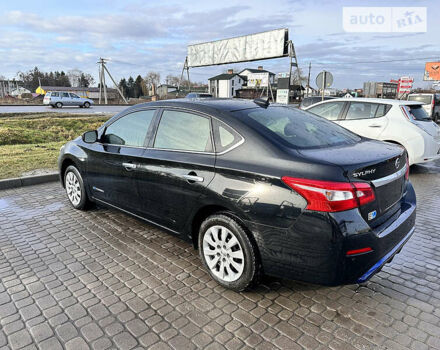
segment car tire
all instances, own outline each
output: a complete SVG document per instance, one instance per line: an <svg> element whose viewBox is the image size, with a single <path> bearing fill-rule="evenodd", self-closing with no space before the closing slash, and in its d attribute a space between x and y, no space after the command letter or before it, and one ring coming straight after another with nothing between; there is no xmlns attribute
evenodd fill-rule
<svg viewBox="0 0 440 350"><path fill-rule="evenodd" d="M63 106L64 105L60 102L58 102L55 104L56 108L62 108Z"/></svg>
<svg viewBox="0 0 440 350"><path fill-rule="evenodd" d="M438 114L437 113L434 117L434 121L435 123L439 123L440 121L440 115Z"/></svg>
<svg viewBox="0 0 440 350"><path fill-rule="evenodd" d="M89 200L87 195L82 177L80 173L76 167L72 165L69 165L64 173L64 183L67 196L70 203L74 208L80 210L84 210L88 208L90 204L90 200Z"/></svg>
<svg viewBox="0 0 440 350"><path fill-rule="evenodd" d="M90 103L89 102L85 102L84 105L85 108L90 108Z"/></svg>
<svg viewBox="0 0 440 350"><path fill-rule="evenodd" d="M256 282L259 270L259 265L257 253L257 248L250 239L245 230L235 219L222 213L209 216L200 226L198 238L198 244L200 257L205 267L213 279L218 283L224 287L236 291L242 291L249 287Z"/></svg>

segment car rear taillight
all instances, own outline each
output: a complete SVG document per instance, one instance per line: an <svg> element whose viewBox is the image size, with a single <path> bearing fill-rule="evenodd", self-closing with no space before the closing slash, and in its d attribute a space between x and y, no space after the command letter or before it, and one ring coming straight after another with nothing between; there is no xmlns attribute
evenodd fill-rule
<svg viewBox="0 0 440 350"><path fill-rule="evenodd" d="M404 116L410 121L414 120L413 119L410 115L405 106L401 106L401 110Z"/></svg>
<svg viewBox="0 0 440 350"><path fill-rule="evenodd" d="M326 181L295 178L284 176L281 180L288 186L293 189L306 199L308 203L306 209L325 212L336 212L343 211L359 207L375 200L375 196L373 190L369 184L361 182L356 183L342 182L334 182Z"/></svg>

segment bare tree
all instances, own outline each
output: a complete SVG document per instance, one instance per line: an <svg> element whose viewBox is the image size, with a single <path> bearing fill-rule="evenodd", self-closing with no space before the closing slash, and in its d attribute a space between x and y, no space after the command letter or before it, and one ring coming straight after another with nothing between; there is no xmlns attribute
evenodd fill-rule
<svg viewBox="0 0 440 350"><path fill-rule="evenodd" d="M166 80L166 84L176 86L178 86L180 78L178 76L168 75L167 74Z"/></svg>
<svg viewBox="0 0 440 350"><path fill-rule="evenodd" d="M160 73L151 71L147 73L147 74L144 78L145 83L148 88L151 89L153 85L156 87L160 84Z"/></svg>

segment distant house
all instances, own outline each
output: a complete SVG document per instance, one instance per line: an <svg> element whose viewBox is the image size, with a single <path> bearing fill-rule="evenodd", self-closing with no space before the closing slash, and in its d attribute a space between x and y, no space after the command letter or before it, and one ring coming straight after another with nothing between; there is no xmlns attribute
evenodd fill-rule
<svg viewBox="0 0 440 350"><path fill-rule="evenodd" d="M23 87L18 87L10 92L10 95L14 97L18 97L22 95L23 94L30 94L31 92L31 91Z"/></svg>
<svg viewBox="0 0 440 350"><path fill-rule="evenodd" d="M65 91L74 93L82 97L86 97L95 100L99 100L99 87L72 87L50 86L39 86L35 92L42 95L46 94L46 92L59 91ZM119 95L116 89L107 87L107 95L109 100L119 100Z"/></svg>
<svg viewBox="0 0 440 350"><path fill-rule="evenodd" d="M209 91L214 97L225 98L229 98L237 96L237 90L241 89L246 80L246 77L233 72L230 68L227 73L222 74L209 78Z"/></svg>
<svg viewBox="0 0 440 350"><path fill-rule="evenodd" d="M263 66L258 66L258 69L248 68L243 69L241 72L237 73L242 76L247 78L248 86L251 87L257 87L255 86L259 84L255 84L254 80L261 80L262 78L266 79L272 86L275 82L275 74L271 72L264 69L263 70ZM248 83L253 82L250 84Z"/></svg>

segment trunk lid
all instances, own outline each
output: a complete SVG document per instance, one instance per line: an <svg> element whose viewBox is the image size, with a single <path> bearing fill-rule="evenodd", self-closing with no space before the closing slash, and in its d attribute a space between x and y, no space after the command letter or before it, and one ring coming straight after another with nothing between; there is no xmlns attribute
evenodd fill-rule
<svg viewBox="0 0 440 350"><path fill-rule="evenodd" d="M346 178L352 182L368 182L375 192L376 200L359 208L362 215L372 228L379 225L401 208L399 202L403 196L406 185L405 174L407 156L405 150L400 146L388 143L373 140L363 139L362 141L353 145L320 149L301 150L300 152L306 156L320 161L324 160L341 167Z"/></svg>

